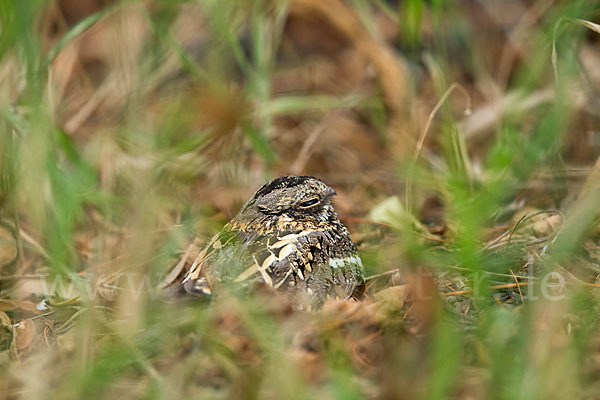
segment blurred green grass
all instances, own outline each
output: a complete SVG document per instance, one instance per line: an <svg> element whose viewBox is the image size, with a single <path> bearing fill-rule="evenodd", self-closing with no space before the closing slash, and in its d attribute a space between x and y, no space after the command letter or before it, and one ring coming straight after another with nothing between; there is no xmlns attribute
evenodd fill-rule
<svg viewBox="0 0 600 400"><path fill-rule="evenodd" d="M589 28L559 22L571 17L591 21L599 16L597 2L561 1L540 10L514 0L530 12L525 36L511 38L516 55L506 82L494 82L502 54L493 47L507 39L471 18L486 11L458 2L348 2L345 6L374 41L348 36L310 1L201 1L113 2L69 23L65 3L4 0L0 2L0 218L15 234L7 246L19 247L20 259L1 268L0 298L22 303L2 303L0 346L0 396L4 398L303 398L467 398L530 399L597 398L598 300L595 285L599 269L583 246L593 238L599 204L593 194L576 201L579 188L565 177L571 165L591 165L594 159L569 157L568 140L583 128L597 129L597 119L575 97L595 98L585 90L578 50L585 45L599 51ZM364 307L335 303L312 315L296 313L259 295L244 301L226 298L219 304L162 305L143 290L141 297L129 289L158 283L174 256L195 234L204 240L220 229L261 182L289 171L296 160L301 172L319 175L339 190L341 217L350 222L353 235L370 235L373 224L353 223L394 195L402 199L407 178L412 183L412 198L383 217L384 233L361 247L368 276L399 270L401 283L374 278L371 295L383 288L419 283L436 294L430 299L412 295L381 317L378 301L366 300ZM462 85L472 98L474 111L517 92L522 99L550 88L554 93L550 101L500 116L483 141L470 140L460 128L465 99L454 93L441 107L414 168L410 164L417 138L431 111L453 81ZM41 302L39 288L13 276L47 273L49 280L72 277L78 301L33 311L24 302ZM383 48L407 65L410 98L402 111L390 100L381 68L374 60ZM532 212L561 209L565 226L539 239L516 225L520 211L511 208L520 197ZM422 222L429 196L442 203L445 232L433 244ZM541 297L543 277L558 270L567 281L560 301ZM511 275L532 275L532 286L493 290L490 286L515 283ZM486 247L495 237L516 228L498 250ZM72 117L87 106L92 112L77 125ZM548 183L538 181L540 172L559 170ZM550 63L553 46L557 50L558 82ZM101 291L89 297L88 284ZM386 25L393 34L376 33ZM299 152L310 154L303 165Z"/></svg>

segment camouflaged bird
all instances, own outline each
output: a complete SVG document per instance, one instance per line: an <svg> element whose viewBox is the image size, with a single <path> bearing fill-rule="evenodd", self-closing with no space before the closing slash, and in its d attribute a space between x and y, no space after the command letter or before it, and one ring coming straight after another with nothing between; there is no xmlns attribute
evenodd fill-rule
<svg viewBox="0 0 600 400"><path fill-rule="evenodd" d="M361 260L345 226L340 222L330 199L337 193L318 178L306 176L283 176L263 185L242 207L238 214L200 251L197 244L192 244L164 282L162 287L169 291L171 298L173 293L208 297L217 292L219 287L228 286L237 291L250 289L254 283L263 282L274 289L286 292L293 305L299 308L319 308L327 298L361 298L364 288Z"/></svg>

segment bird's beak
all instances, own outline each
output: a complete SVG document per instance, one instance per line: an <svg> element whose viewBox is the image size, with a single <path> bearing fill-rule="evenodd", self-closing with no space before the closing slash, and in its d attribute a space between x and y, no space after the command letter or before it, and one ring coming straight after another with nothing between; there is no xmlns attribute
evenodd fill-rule
<svg viewBox="0 0 600 400"><path fill-rule="evenodd" d="M332 188L331 187L327 187L326 196L327 197L329 197L337 195L336 191Z"/></svg>

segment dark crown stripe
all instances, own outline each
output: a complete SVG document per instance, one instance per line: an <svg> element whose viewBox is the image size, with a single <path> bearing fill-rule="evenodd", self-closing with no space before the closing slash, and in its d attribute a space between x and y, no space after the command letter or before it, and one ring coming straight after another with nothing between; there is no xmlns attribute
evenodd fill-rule
<svg viewBox="0 0 600 400"><path fill-rule="evenodd" d="M254 199L258 198L272 192L272 191L284 188L289 188L300 185L308 180L313 179L318 179L314 177L310 176L282 176L262 186L254 195Z"/></svg>

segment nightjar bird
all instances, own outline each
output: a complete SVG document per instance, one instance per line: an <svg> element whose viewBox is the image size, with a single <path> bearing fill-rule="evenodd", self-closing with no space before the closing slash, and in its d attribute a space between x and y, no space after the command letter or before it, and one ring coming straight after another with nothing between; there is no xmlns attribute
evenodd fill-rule
<svg viewBox="0 0 600 400"><path fill-rule="evenodd" d="M365 290L361 260L346 227L340 222L331 201L336 192L320 180L309 176L283 176L263 185L242 207L238 214L201 250L196 244L192 244L162 284L169 297L188 294L203 297L209 297L219 292L219 288L226 286L235 291L248 291L255 283L264 283L276 290L285 292L295 308L318 309L327 298L360 298Z"/></svg>

